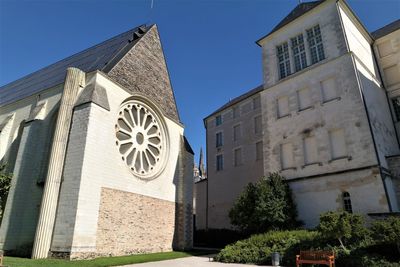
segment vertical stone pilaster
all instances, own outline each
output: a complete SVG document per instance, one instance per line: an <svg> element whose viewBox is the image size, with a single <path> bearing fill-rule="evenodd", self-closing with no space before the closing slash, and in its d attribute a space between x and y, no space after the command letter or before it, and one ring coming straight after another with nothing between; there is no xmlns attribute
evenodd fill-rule
<svg viewBox="0 0 400 267"><path fill-rule="evenodd" d="M33 247L32 258L47 258L50 247L54 225L58 198L62 175L64 161L68 138L74 104L80 87L84 81L85 73L76 68L68 68L66 77L57 120L51 152L48 170L37 228Z"/></svg>

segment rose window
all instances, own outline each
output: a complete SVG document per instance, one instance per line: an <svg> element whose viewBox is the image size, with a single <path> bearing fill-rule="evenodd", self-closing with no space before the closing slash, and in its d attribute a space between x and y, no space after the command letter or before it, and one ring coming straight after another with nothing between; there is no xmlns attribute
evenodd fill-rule
<svg viewBox="0 0 400 267"><path fill-rule="evenodd" d="M116 130L117 145L123 161L125 162L133 174L143 179L148 179L153 177L161 171L164 165L165 159L167 142L163 123L158 115L147 105L137 100L133 100L124 104L119 111L117 123L115 126Z"/></svg>

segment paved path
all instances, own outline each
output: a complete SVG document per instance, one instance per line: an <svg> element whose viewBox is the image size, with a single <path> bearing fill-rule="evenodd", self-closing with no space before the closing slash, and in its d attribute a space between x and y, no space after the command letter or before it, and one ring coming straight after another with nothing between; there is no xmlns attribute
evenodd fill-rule
<svg viewBox="0 0 400 267"><path fill-rule="evenodd" d="M256 265L235 264L231 264L221 263L209 261L209 257L207 256L195 256L191 257L188 257L170 260L161 261L137 264L128 265L124 265L124 267L255 267Z"/></svg>

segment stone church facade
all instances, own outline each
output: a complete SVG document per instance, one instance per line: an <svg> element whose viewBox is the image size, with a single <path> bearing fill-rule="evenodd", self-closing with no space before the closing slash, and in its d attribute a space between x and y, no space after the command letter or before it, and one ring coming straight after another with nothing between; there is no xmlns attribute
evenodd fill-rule
<svg viewBox="0 0 400 267"><path fill-rule="evenodd" d="M383 213L399 211L400 190L399 131L398 123L400 119L399 89L400 83L400 20L396 21L370 34L345 1L326 0L301 3L268 34L256 42L262 49L263 71L263 85L229 102L204 119L207 136L207 160L208 180L198 184L198 192L203 192L207 197L206 204L196 203L196 221L202 222L200 228L231 228L228 213L235 200L247 183L256 181L271 172L278 172L289 181L300 217L307 227L315 227L318 223L320 214L325 211L342 209L371 216Z"/></svg>
<svg viewBox="0 0 400 267"><path fill-rule="evenodd" d="M168 251L175 249L190 249L192 245L192 206L193 152L183 134L184 128L180 121L158 32L156 25L144 25L126 32L2 87L0 91L0 162L6 164L13 177L0 230L0 248L10 255L30 255L34 258L58 257L72 259L90 258L102 256Z"/></svg>

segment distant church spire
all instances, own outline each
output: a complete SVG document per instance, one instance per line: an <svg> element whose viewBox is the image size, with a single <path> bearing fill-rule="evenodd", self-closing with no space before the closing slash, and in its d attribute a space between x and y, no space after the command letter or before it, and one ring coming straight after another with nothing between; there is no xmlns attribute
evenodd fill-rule
<svg viewBox="0 0 400 267"><path fill-rule="evenodd" d="M199 176L202 177L206 175L204 165L203 152L201 147L200 149L199 165Z"/></svg>

